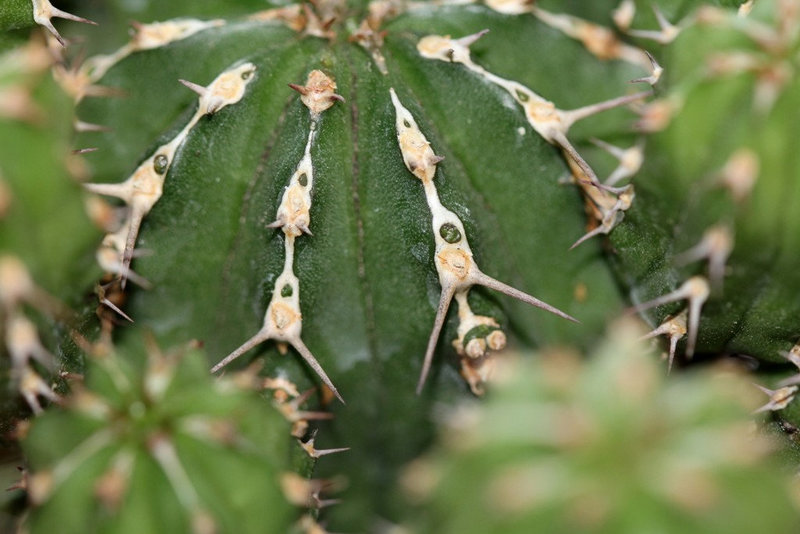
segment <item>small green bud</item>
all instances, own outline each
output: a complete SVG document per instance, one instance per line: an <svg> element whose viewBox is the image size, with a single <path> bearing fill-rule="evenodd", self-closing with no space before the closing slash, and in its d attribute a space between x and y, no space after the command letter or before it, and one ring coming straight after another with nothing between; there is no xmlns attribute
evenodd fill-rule
<svg viewBox="0 0 800 534"><path fill-rule="evenodd" d="M445 223L440 227L439 232L441 237L446 241L451 244L459 242L462 238L460 230L454 225L450 223Z"/></svg>

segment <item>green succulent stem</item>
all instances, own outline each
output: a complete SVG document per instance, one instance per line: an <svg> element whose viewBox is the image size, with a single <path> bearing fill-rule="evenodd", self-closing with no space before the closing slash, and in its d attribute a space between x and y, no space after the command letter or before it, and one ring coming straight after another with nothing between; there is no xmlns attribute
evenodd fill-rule
<svg viewBox="0 0 800 534"><path fill-rule="evenodd" d="M0 31L4 31L30 27L35 24L32 5L30 0L5 0L0 8Z"/></svg>
<svg viewBox="0 0 800 534"><path fill-rule="evenodd" d="M660 0L412 2L108 1L78 14L103 23L103 33L86 38L87 58L70 44L85 26L65 24L62 39L50 19L78 19L42 1L6 0L0 7L0 30L41 24L51 36L0 51L0 331L15 419L22 409L37 413L25 447L41 490L65 484L31 514L34 530L56 527L59 515L71 513L69 527L109 520L109 530L135 528L129 511L153 510L177 531L237 525L236 502L261 519L255 497L226 478L228 467L244 476L263 468L269 476L252 483L282 510L273 529L317 531L316 512L295 524L295 505L328 505L324 490L348 479L340 504L320 513L335 531L368 531L381 519L400 523L407 511L397 496L397 473L438 439L436 411L488 390L487 411L507 397L486 387L500 353L568 345L600 361L607 322L627 312L641 314L668 354L665 369L735 354L752 358L764 384L761 411L796 427L800 410L795 404L800 280L796 267L800 218L796 110L800 107L797 0L716 1ZM601 457L645 457L639 417L684 406L669 386L653 385L660 401L642 397L623 407L612 402L629 362L615 361L613 371L592 362L558 395L598 401L586 410L630 440L599 440L586 462L603 471ZM640 505L642 517L665 501L678 506L707 502L708 479L684 471L662 475L659 497ZM528 389L486 424L502 433L526 420L525 407L546 415L546 380L527 372ZM483 491L484 483L504 494L493 459L477 470L454 468L464 488ZM153 347L182 347L192 338L203 344L184 361L159 360ZM602 516L603 490L586 474L585 509ZM218 388L232 377L249 388L249 400L232 400ZM218 421L227 406L243 427L232 442ZM669 493L668 480L697 481L698 494ZM51 382L85 373L87 386L53 390ZM556 482L570 480L555 460L538 469ZM122 478L130 482L131 502L117 503ZM217 488L225 488L232 501L213 506ZM677 416L674 437L695 424ZM560 415L545 430L568 430ZM661 437L657 416L643 426ZM488 457L505 459L507 450L499 445ZM468 532L470 513L454 515ZM153 497L143 494L136 484L154 485ZM97 420L81 412L88 398ZM257 520L247 518L245 532L258 530ZM95 358L98 343L113 359Z"/></svg>

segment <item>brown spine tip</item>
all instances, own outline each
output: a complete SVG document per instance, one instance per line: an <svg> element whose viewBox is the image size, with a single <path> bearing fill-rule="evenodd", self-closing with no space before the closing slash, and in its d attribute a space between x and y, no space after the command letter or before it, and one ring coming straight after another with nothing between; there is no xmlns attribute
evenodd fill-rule
<svg viewBox="0 0 800 534"><path fill-rule="evenodd" d="M308 94L308 91L306 87L298 85L299 84L289 83L288 86L299 93L304 96Z"/></svg>

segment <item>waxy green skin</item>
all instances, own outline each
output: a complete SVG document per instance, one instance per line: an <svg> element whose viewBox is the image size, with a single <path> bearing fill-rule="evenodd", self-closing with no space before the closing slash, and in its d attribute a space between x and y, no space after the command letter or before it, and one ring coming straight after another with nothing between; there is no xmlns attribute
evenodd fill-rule
<svg viewBox="0 0 800 534"><path fill-rule="evenodd" d="M302 83L308 70L321 67L334 77L346 102L325 113L312 157L318 174L312 210L312 237L298 242L295 269L300 278L306 342L350 404L335 408L336 420L319 436L322 443L353 446L356 452L333 465L322 463L319 469L348 472L355 495L380 494L387 489L384 466L403 463L428 440L430 403L464 394L464 385L455 373L449 340L455 337L454 313L442 337L431 382L420 399L412 394L439 289L433 265L429 217L420 188L401 163L387 90L393 86L408 104L438 154L445 156L436 179L444 203L462 218L482 269L560 307L583 322L581 328L482 290L472 291L476 311L494 315L525 343L591 343L603 322L621 311L617 289L604 260L618 261L623 282L635 281L633 292L655 296L681 281L681 273L668 264L650 280L636 276L666 254L658 245L674 232L672 221L686 207L687 183L696 179L702 168L691 169L668 150L654 152L636 183L642 192L628 219L611 238L620 255L600 253L600 240L566 251L584 227L578 192L555 182L566 168L558 152L534 134L502 91L477 79L460 66L422 60L414 49L418 38L429 33L466 35L488 28L491 32L474 46L474 54L487 69L522 82L566 109L620 95L641 71L624 63L596 61L582 46L529 16L509 17L475 6L420 10L388 23L385 53L389 75L380 75L366 51L340 38L331 44L317 38L301 38L286 28L242 22L206 32L162 49L135 55L112 70L102 82L128 91L125 101L87 100L77 111L82 119L114 126L114 133L84 136L83 143L102 148L90 161L100 182L130 171L119 162L135 161L178 129L190 111L193 96L174 83L178 77L204 83L233 60L246 59L258 65L258 76L242 103L206 120L191 134L169 174L162 199L143 225L138 245L155 253L136 262L136 269L157 286L152 292L134 291L127 311L166 343L201 338L211 354L225 355L258 328L283 257L280 233L267 230L285 183L299 159L309 123L305 109L285 84ZM573 136L579 143L590 135L630 144L632 114L619 110L576 126ZM285 371L298 382L311 376L296 356L282 356L269 343L253 352L265 358L269 372ZM758 345L729 344L712 321L702 317L699 351L744 350L754 354ZM698 222L681 233L687 248L705 227ZM663 7L672 21L688 12L686 4ZM350 494L336 515L362 508ZM589 288L586 303L572 298L578 283ZM531 58L520 63L518 44L526 42ZM663 179L664 168L684 179ZM736 279L726 281L726 291L736 291ZM658 186L678 188L678 193L654 190ZM213 54L197 53L212 44ZM688 114L689 130L698 119ZM739 284L752 288L745 274ZM670 250L684 250L670 240ZM648 242L648 254L637 250ZM744 298L738 308L751 306Z"/></svg>
<svg viewBox="0 0 800 534"><path fill-rule="evenodd" d="M494 316L519 346L595 343L605 322L623 310L620 282L639 302L674 289L698 266L676 269L668 259L694 244L705 228L708 202L696 198L689 183L718 168L733 140L710 157L699 157L686 147L708 150L717 128L705 116L719 99L709 87L699 91L702 98L673 127L649 140L645 167L636 178L637 200L609 242L596 238L569 252L568 247L586 231L579 190L557 182L568 169L558 150L537 136L508 95L457 65L421 59L416 41L426 34L464 36L489 28L490 32L472 47L474 60L492 72L525 84L566 110L624 94L643 70L622 62L600 62L576 42L528 15L504 17L483 6L425 8L388 22L384 53L389 75L381 75L367 52L346 39L345 30L333 41L301 36L283 26L237 20L159 49L134 54L110 70L99 83L124 90L125 99L86 99L76 109L79 119L112 127L112 132L79 134L74 143L101 149L86 157L97 183L123 181L152 150L173 137L193 113L196 97L178 83L179 77L203 85L236 60L252 61L259 69L243 101L203 120L193 129L169 170L162 197L143 223L136 247L154 252L134 261L134 269L154 284L153 291L132 289L125 310L137 323L116 331L117 344L137 343L142 329L150 330L163 347L200 339L212 365L259 329L283 260L282 235L265 227L273 220L284 188L302 154L309 127L308 111L286 84L303 84L309 71L318 67L332 76L345 100L324 113L312 155L316 175L310 236L297 241L294 271L300 279L303 338L349 404L331 407L337 419L322 426L319 446L350 446L354 450L317 466L320 474L346 473L351 485L342 504L329 512L335 524L358 525L369 512L392 518L393 469L414 457L432 438L431 407L468 395L450 345L457 328L454 308L441 336L431 377L421 397L413 394L440 290L434 266L430 217L420 183L403 167L388 89L393 86L443 160L435 178L443 204L461 217L480 269L581 319L580 327L481 288L469 295L475 312ZM701 321L699 352L737 351L768 359L789 348L796 329L796 278L791 278L791 256L774 250L791 251L793 243L774 241L774 221L753 226L737 217L737 242L723 299L709 301ZM593 136L627 147L635 142L630 111L615 110L576 125L569 136L602 178L615 166L587 143ZM663 50L645 41L669 72L655 96L668 95L700 58L679 51L698 47L691 32ZM284 373L303 388L317 384L314 375L293 352L281 356L270 341L250 353L266 362L266 374ZM158 3L136 14L144 22L182 14L209 17L248 12L250 3L209 3L196 14L190 4ZM614 2L540 2L544 9L567 11L608 26ZM782 157L791 136L779 128L759 142ZM678 21L699 2L660 1L669 20ZM363 2L353 3L343 26L355 27L363 15ZM635 26L655 27L648 5L641 3ZM789 117L790 97L775 110L776 117ZM778 189L797 180L777 171ZM649 316L656 323L676 308L663 308ZM762 218L774 213L763 201L755 211ZM745 88L731 98L731 107L745 99ZM784 160L769 167L799 168ZM774 267L755 284L751 276ZM748 324L734 333L733 319ZM81 356L66 348L74 362ZM759 313L744 315L755 304Z"/></svg>
<svg viewBox="0 0 800 534"><path fill-rule="evenodd" d="M0 30L11 30L21 28L31 27L35 24L33 16L32 3L28 0L5 0L0 8Z"/></svg>
<svg viewBox="0 0 800 534"><path fill-rule="evenodd" d="M433 238L422 188L402 164L388 89L393 85L415 115L438 154L445 156L436 179L443 203L461 217L481 269L581 318L583 328L478 288L470 294L476 313L492 314L525 343L591 343L602 322L622 309L614 283L598 252L598 243L567 253L574 238L582 233L584 221L577 191L555 183L566 167L557 152L534 133L501 92L470 77L463 69L418 58L415 40L439 17L426 13L399 19L389 29L385 51L389 76L380 75L366 51L341 39L331 44L316 38L301 38L282 26L240 22L156 50L136 54L111 70L101 83L124 89L129 96L122 100L85 99L76 112L82 120L112 125L112 133L81 135L80 143L101 148L89 162L99 183L118 180L135 168L135 162L172 136L188 118L195 97L177 83L178 77L203 84L232 62L243 58L256 64L258 71L243 101L201 121L191 133L169 171L161 200L144 221L137 245L154 253L135 261L134 269L154 284L152 292L133 290L126 311L166 345L190 338L202 339L213 364L259 329L275 278L282 268L283 248L281 233L269 229L284 188L302 154L309 126L308 111L286 84L303 83L309 70L319 67L331 74L345 100L324 113L312 155L316 175L310 227L314 235L297 241L294 270L300 279L303 338L349 404L332 408L337 418L318 435L321 445L354 447L335 462L320 462L320 472L347 473L352 489L332 515L360 516L365 508L383 514L392 480L390 468L410 460L430 438L432 403L468 394L454 364L455 312L442 335L432 377L421 397L414 392L440 289L433 264ZM476 13L450 9L442 32L471 33L490 27L484 48L491 58L506 58L513 48L503 34L534 41L543 29L531 21L501 16L481 7ZM306 387L313 376L294 353L282 357L270 342L252 352L265 360L268 373L285 373ZM586 79L599 75L608 66L595 64L582 48L569 42L570 51L586 61ZM584 97L576 91L568 105L580 105L581 99L614 96L621 84ZM572 298L577 284L590 288L585 303ZM619 79L635 77L634 69L618 65ZM118 343L136 335L136 328L118 331ZM617 128L630 117L618 113ZM543 78L549 65L535 65ZM211 45L213 54L197 52ZM135 73L149 72L146 82ZM534 84L536 72L524 81Z"/></svg>

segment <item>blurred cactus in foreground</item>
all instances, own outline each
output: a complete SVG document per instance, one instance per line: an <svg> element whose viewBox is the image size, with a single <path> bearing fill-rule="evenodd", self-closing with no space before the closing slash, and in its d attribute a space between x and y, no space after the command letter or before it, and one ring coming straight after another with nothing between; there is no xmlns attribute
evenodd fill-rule
<svg viewBox="0 0 800 534"><path fill-rule="evenodd" d="M52 532L67 533L106 532L189 532L200 534L219 532L285 532L298 517L279 483L293 467L288 437L290 428L278 408L272 406L255 391L258 380L250 373L214 381L209 377L202 352L190 347L164 353L152 345L145 362L137 355L100 350L89 359L84 380L75 379L63 406L53 408L20 430L30 469L23 482L33 506L26 527L31 534ZM310 493L305 502L311 504Z"/></svg>
<svg viewBox="0 0 800 534"><path fill-rule="evenodd" d="M745 378L733 370L709 369L666 378L661 367L638 339L642 333L629 322L614 325L607 338L586 363L569 350L555 350L524 359L516 358L498 364L498 381L493 383L485 403L463 406L444 417L436 450L409 465L402 481L407 493L419 509L408 525L413 533L466 534L560 532L630 534L647 532L708 534L791 533L800 528L800 520L787 477L766 458L776 444L759 432L750 415L760 399Z"/></svg>

